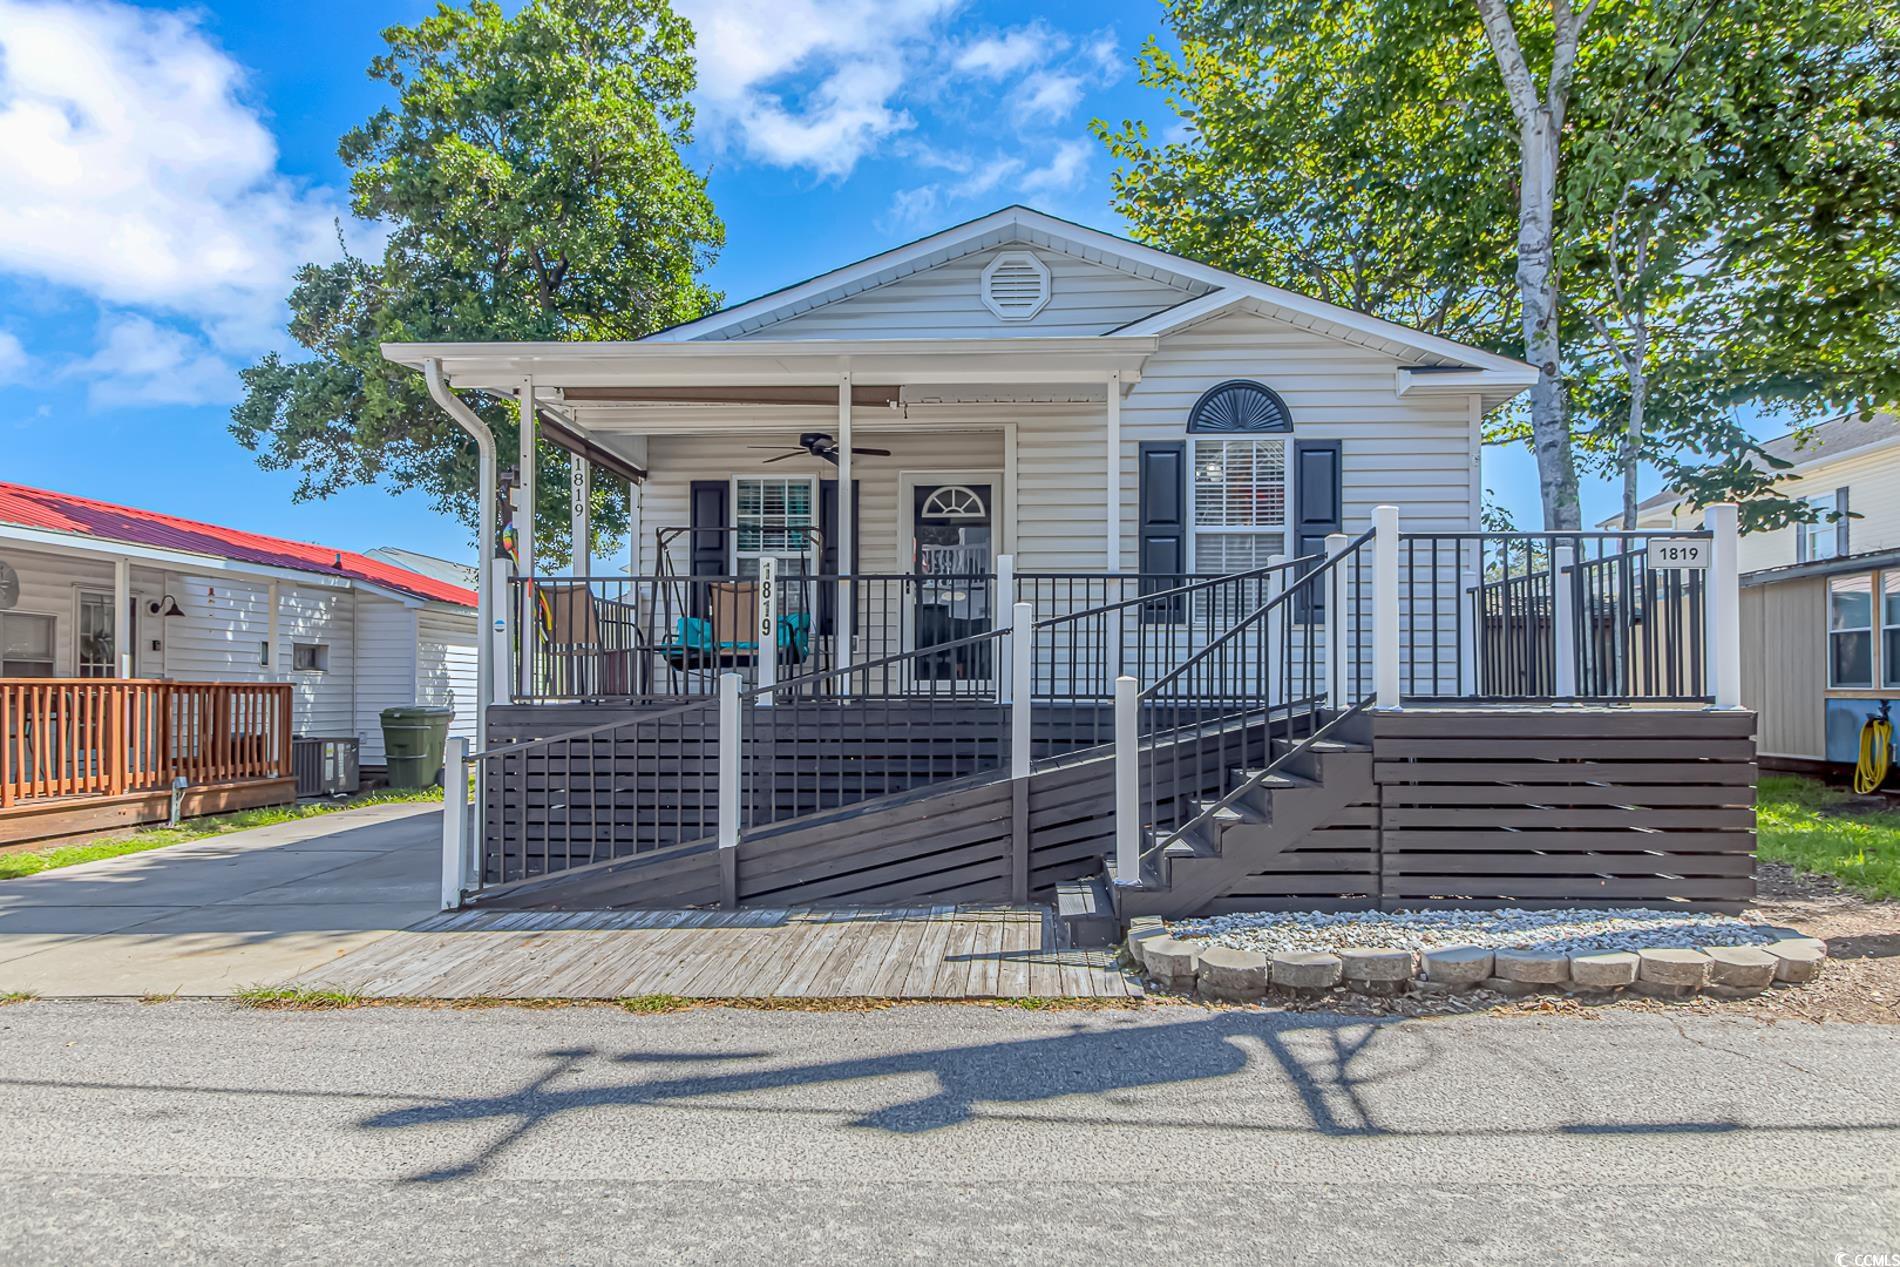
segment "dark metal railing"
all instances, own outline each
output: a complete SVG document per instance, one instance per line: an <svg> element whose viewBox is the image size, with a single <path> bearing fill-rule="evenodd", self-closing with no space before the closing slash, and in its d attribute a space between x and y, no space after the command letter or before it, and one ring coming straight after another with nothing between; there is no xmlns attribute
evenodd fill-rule
<svg viewBox="0 0 1900 1267"><path fill-rule="evenodd" d="M1401 535L1399 630L1401 691L1407 700L1665 702L1696 702L1710 699L1706 661L1707 597L1705 572L1652 567L1647 546L1654 540L1710 542L1707 531L1660 532L1406 533Z"/></svg>
<svg viewBox="0 0 1900 1267"><path fill-rule="evenodd" d="M1275 737L1306 738L1365 705L1369 696L1371 640L1369 592L1371 531L1349 541L1336 553L1293 560L1269 581L1265 598L1219 636L1139 691L1134 756L1138 762L1137 825L1144 866L1169 845L1213 819L1279 769L1290 754L1274 752Z"/></svg>

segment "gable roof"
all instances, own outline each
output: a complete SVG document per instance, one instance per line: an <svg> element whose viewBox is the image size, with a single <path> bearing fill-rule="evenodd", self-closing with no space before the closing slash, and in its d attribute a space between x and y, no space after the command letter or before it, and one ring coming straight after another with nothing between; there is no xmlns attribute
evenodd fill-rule
<svg viewBox="0 0 1900 1267"><path fill-rule="evenodd" d="M1385 351L1404 360L1514 374L1535 370L1526 363L1335 305L1024 207L1017 204L646 337L647 342L680 342L731 339L799 314L1005 242L1023 242L1079 257L1109 267L1188 288L1206 291L1118 333L1164 334L1172 325L1159 319L1176 312L1181 322L1201 319L1243 300L1258 311L1315 331Z"/></svg>
<svg viewBox="0 0 1900 1267"><path fill-rule="evenodd" d="M473 608L477 605L474 591L363 554L232 529L151 511L0 481L0 522L44 531L305 572L357 581L409 597Z"/></svg>
<svg viewBox="0 0 1900 1267"><path fill-rule="evenodd" d="M1770 456L1793 464L1791 468L1776 474L1787 476L1862 451L1900 443L1900 412L1880 411L1869 414L1848 414L1819 424L1807 432L1793 431L1763 442L1761 449ZM1681 500L1681 495L1676 489L1666 488L1637 503L1639 512L1673 505Z"/></svg>

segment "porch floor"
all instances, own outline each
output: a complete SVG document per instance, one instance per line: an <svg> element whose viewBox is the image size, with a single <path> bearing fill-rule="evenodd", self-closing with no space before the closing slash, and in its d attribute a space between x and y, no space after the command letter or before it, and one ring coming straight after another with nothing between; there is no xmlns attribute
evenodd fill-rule
<svg viewBox="0 0 1900 1267"><path fill-rule="evenodd" d="M541 912L471 911L442 914L362 948L292 982L299 986L342 990L365 997L591 999L662 995L696 998L1115 998L1141 995L1141 986L1119 968L1109 951L1058 948L1055 921L1046 907L964 905L875 908Z"/></svg>

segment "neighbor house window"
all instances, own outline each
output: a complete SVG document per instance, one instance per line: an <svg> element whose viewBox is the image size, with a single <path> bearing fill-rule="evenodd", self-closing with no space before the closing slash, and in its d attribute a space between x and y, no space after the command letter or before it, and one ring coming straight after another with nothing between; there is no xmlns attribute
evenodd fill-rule
<svg viewBox="0 0 1900 1267"><path fill-rule="evenodd" d="M808 477L760 478L736 478L734 487L735 567L739 575L757 575L760 559L769 555L781 560L781 571L802 572L812 560L817 498L816 481Z"/></svg>
<svg viewBox="0 0 1900 1267"><path fill-rule="evenodd" d="M1837 491L1826 495L1805 499L1805 504L1815 512L1817 520L1796 525L1800 538L1798 544L1797 561L1815 561L1833 558L1843 553L1842 540L1844 535L1842 522L1831 518L1836 512L1844 510L1842 492Z"/></svg>
<svg viewBox="0 0 1900 1267"><path fill-rule="evenodd" d="M79 598L77 640L77 674L81 677L109 677L116 675L113 600L113 595L81 591Z"/></svg>
<svg viewBox="0 0 1900 1267"><path fill-rule="evenodd" d="M1829 684L1834 687L1869 688L1873 687L1873 575L1833 577L1828 583Z"/></svg>
<svg viewBox="0 0 1900 1267"><path fill-rule="evenodd" d="M307 672L326 672L328 667L328 644L295 643L292 649L292 667L294 671Z"/></svg>
<svg viewBox="0 0 1900 1267"><path fill-rule="evenodd" d="M1888 688L1900 687L1900 570L1883 573L1882 618L1883 641L1882 646L1883 683Z"/></svg>
<svg viewBox="0 0 1900 1267"><path fill-rule="evenodd" d="M1192 567L1196 573L1210 574L1242 571L1266 566L1271 555L1285 553L1288 499L1286 439L1231 439L1194 436L1192 440Z"/></svg>
<svg viewBox="0 0 1900 1267"><path fill-rule="evenodd" d="M55 670L54 648L56 632L54 616L11 611L0 613L0 677L52 677Z"/></svg>

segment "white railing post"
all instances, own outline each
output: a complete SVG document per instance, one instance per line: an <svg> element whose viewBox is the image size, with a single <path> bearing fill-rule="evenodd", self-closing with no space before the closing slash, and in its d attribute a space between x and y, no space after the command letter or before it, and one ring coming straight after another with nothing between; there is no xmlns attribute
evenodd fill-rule
<svg viewBox="0 0 1900 1267"><path fill-rule="evenodd" d="M1401 621L1399 571L1399 512L1397 506L1381 505L1373 509L1372 643L1375 707L1382 710L1395 710L1401 707L1400 671Z"/></svg>
<svg viewBox="0 0 1900 1267"><path fill-rule="evenodd" d="M761 706L772 706L774 699L772 688L776 687L780 596L777 582L778 559L766 554L759 559L759 622L755 632L758 649L756 658L758 685L761 689L758 699Z"/></svg>
<svg viewBox="0 0 1900 1267"><path fill-rule="evenodd" d="M1115 878L1118 886L1140 886L1140 802L1139 681L1132 676L1122 674L1114 682L1115 794Z"/></svg>
<svg viewBox="0 0 1900 1267"><path fill-rule="evenodd" d="M486 636L492 637L493 692L495 701L512 702L518 697L515 688L514 647L511 632L516 595L510 562L503 557L491 560L491 629Z"/></svg>
<svg viewBox="0 0 1900 1267"><path fill-rule="evenodd" d="M717 742L718 757L717 802L717 844L722 850L737 847L740 832L741 750L740 676L736 672L726 671L720 675Z"/></svg>
<svg viewBox="0 0 1900 1267"><path fill-rule="evenodd" d="M1577 690L1577 650L1575 622L1574 569L1578 547L1574 540L1553 542L1551 563L1553 594L1553 645L1554 663L1553 692L1556 697L1566 699L1575 697Z"/></svg>
<svg viewBox="0 0 1900 1267"><path fill-rule="evenodd" d="M1281 608L1268 612L1263 638L1266 662L1261 685L1264 699L1269 709L1287 701L1281 700L1276 693L1276 678L1284 651L1282 631L1287 624L1286 609L1284 603ZM1286 578L1283 569L1287 556L1274 553L1268 560L1270 570L1267 576L1267 588L1263 600L1268 603L1281 596L1286 588Z"/></svg>
<svg viewBox="0 0 1900 1267"><path fill-rule="evenodd" d="M1341 711L1350 706L1348 687L1350 658L1343 634L1346 627L1345 564L1337 563L1329 569L1324 581L1325 605L1321 662L1324 668L1322 680L1328 706ZM1343 532L1326 535L1325 552L1327 560L1334 560L1344 553L1349 537Z"/></svg>
<svg viewBox="0 0 1900 1267"><path fill-rule="evenodd" d="M1009 631L1002 642L1003 655L996 669L998 703L1009 704L1013 701L1015 656L1013 651L1019 626L1014 623L1015 607L1014 559L1012 555L1004 554L997 557L995 563L991 609L995 614L997 628Z"/></svg>
<svg viewBox="0 0 1900 1267"><path fill-rule="evenodd" d="M1015 685L1010 703L1011 745L1012 778L1026 778L1031 774L1032 736L1034 625L1035 621L1033 604L1019 601L1011 606L1011 630L1009 641L1010 676Z"/></svg>
<svg viewBox="0 0 1900 1267"><path fill-rule="evenodd" d="M1482 694L1480 683L1480 652L1483 624L1482 606L1479 600L1481 573L1478 567L1467 567L1465 558L1461 557L1457 565L1459 571L1456 601L1460 608L1456 623L1460 638L1458 652L1460 668L1457 673L1464 689L1458 693L1474 696ZM1472 546L1481 564L1483 547L1481 539Z"/></svg>
<svg viewBox="0 0 1900 1267"><path fill-rule="evenodd" d="M468 805L468 741L465 737L451 736L447 741L443 774L442 861L440 898L442 911L458 909L467 890L471 869Z"/></svg>
<svg viewBox="0 0 1900 1267"><path fill-rule="evenodd" d="M1721 503L1704 508L1704 527L1712 533L1710 564L1707 574L1708 659L1711 690L1716 708L1735 709L1742 707L1741 686L1738 538L1739 509L1734 503Z"/></svg>

